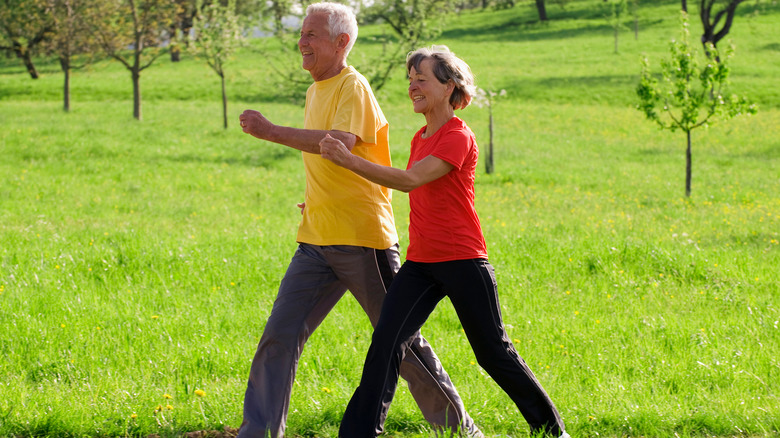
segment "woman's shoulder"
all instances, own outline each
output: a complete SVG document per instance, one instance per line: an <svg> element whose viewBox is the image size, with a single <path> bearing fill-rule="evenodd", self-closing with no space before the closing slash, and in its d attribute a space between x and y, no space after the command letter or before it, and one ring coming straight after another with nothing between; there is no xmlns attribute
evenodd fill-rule
<svg viewBox="0 0 780 438"><path fill-rule="evenodd" d="M475 136L465 121L456 116L450 119L443 127L441 130L443 135L454 135L461 136L471 137Z"/></svg>
<svg viewBox="0 0 780 438"><path fill-rule="evenodd" d="M460 129L464 129L470 131L471 131L467 123L462 119L456 116L450 121L452 121L455 126L456 126Z"/></svg>

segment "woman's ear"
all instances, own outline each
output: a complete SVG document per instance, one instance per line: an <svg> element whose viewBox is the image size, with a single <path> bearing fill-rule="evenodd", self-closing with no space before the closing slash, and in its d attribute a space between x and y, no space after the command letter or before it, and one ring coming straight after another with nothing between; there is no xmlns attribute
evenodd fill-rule
<svg viewBox="0 0 780 438"><path fill-rule="evenodd" d="M449 79L447 83L447 92L450 94L454 93L454 91L456 87L454 80L450 79Z"/></svg>

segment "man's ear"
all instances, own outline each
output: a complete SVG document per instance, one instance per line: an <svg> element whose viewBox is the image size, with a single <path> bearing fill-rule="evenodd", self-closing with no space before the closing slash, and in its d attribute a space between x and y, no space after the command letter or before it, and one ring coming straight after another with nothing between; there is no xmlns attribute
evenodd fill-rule
<svg viewBox="0 0 780 438"><path fill-rule="evenodd" d="M343 33L338 36L338 43L337 47L341 50L345 50L348 45L350 40L350 36L346 33Z"/></svg>

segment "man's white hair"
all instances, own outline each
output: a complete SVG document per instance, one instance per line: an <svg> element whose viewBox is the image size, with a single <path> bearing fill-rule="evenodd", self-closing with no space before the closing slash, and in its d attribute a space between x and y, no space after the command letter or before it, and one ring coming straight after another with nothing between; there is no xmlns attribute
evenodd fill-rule
<svg viewBox="0 0 780 438"><path fill-rule="evenodd" d="M317 13L326 14L328 17L328 26L330 35L332 39L336 39L340 34L347 34L349 37L349 41L345 50L345 55L349 54L358 36L358 26L355 14L350 8L342 4L330 2L321 2L309 5L306 10L306 16Z"/></svg>

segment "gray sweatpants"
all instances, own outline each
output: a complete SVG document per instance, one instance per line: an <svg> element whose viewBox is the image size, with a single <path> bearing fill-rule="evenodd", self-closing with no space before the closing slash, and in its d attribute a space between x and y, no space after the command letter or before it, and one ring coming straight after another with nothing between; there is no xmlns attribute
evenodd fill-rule
<svg viewBox="0 0 780 438"><path fill-rule="evenodd" d="M377 324L384 298L392 278L400 267L400 257L397 245L386 250L352 246L320 246L300 244L281 283L277 297L265 327L252 363L244 403L243 419L238 438L263 437L279 438L283 436L298 361L307 340L347 290L353 294L368 316L373 327ZM400 374L407 382L411 393L426 419L437 432L454 431L457 435L482 436L465 410L462 401L450 379L429 344L418 332L401 365Z"/></svg>

